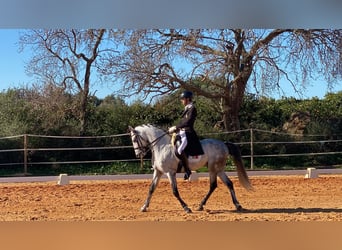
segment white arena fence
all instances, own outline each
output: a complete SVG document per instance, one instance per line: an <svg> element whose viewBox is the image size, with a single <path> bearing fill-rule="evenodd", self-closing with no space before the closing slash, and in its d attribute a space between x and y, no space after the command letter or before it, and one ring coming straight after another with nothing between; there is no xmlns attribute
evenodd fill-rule
<svg viewBox="0 0 342 250"><path fill-rule="evenodd" d="M24 134L24 135L4 137L0 138L0 169L4 167L18 166L22 169L21 173L27 176L30 167L40 165L57 166L63 164L108 164L116 162L139 162L140 160L135 158L132 145L130 141L129 134L122 134L107 136L84 136L80 137L74 136L48 136ZM204 138L217 138L231 141L241 146L243 158L250 162L249 168L253 171L256 160L273 158L296 157L316 157L333 155L337 155L337 159L342 159L342 135L334 135L327 139L324 135L302 135L281 133L255 129L248 129L239 131L204 134L200 136ZM88 159L90 153L95 151L98 156L104 152L106 157L95 159ZM60 160L53 155L58 153L64 159ZM304 149L302 153L298 151L298 145ZM291 148L295 148L295 152L291 151ZM70 152L76 152L77 156L75 159L75 154ZM334 164L340 166L341 162ZM323 167L336 167L331 165ZM68 155L74 158L68 159ZM151 161L148 157L145 161ZM45 160L47 155L49 160Z"/></svg>
<svg viewBox="0 0 342 250"><path fill-rule="evenodd" d="M242 154L242 157L250 159L250 169L254 170L254 160L260 158L266 159L264 158L305 157L314 157L321 156L338 155L340 160L334 165L342 166L342 135L329 135L329 139L327 135L313 135L293 134L255 129L249 129L245 130L242 130L230 132L223 132L219 134L233 135L238 134L244 134L245 142L238 142L235 144L241 145L245 148L248 148L248 154ZM298 151L298 147L293 150L286 149L292 145L297 145L304 149L302 152ZM256 147L261 147L265 153L255 152ZM274 147L278 147L278 149L273 151L279 151L276 153L270 153ZM219 133L211 133L205 135L211 136ZM321 166L325 168L329 166ZM331 167L336 167L334 166L328 165ZM288 154L287 151L291 151Z"/></svg>

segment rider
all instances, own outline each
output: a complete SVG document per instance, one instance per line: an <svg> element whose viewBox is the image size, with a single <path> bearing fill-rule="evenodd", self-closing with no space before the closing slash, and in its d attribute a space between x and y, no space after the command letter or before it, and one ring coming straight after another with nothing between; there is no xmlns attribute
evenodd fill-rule
<svg viewBox="0 0 342 250"><path fill-rule="evenodd" d="M176 151L176 155L181 161L185 171L184 180L189 179L191 172L188 161L187 155L184 151L188 143L188 139L187 136L195 135L197 137L196 133L194 129L194 123L196 119L197 113L196 107L192 101L193 95L191 91L184 91L181 95L181 101L184 106L184 110L181 116L181 121L175 126L169 128L169 134L177 131L181 139L181 143Z"/></svg>

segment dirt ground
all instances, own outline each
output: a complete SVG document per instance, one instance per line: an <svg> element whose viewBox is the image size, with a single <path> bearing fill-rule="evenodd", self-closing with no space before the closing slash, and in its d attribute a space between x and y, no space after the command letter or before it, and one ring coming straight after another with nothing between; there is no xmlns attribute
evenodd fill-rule
<svg viewBox="0 0 342 250"><path fill-rule="evenodd" d="M235 176L231 178L234 184L238 200L244 208L244 212L236 212L227 188L219 180L218 187L207 202L204 211L196 211L197 206L207 192L209 187L208 178L201 178L195 182L186 182L179 178L178 183L180 195L194 212L190 214L186 214L172 193L169 182L163 178L154 194L148 212L139 212L145 200L151 180L141 181L102 181L72 182L68 185L62 186L52 183L0 184L0 221L127 221L342 221L342 176L323 175L316 179L305 179L301 176L253 177L250 178L255 191L249 192L243 189Z"/></svg>

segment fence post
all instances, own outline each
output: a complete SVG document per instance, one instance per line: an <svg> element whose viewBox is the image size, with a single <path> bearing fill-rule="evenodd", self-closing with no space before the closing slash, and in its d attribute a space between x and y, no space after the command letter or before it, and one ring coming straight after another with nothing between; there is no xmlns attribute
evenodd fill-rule
<svg viewBox="0 0 342 250"><path fill-rule="evenodd" d="M251 156L250 161L250 169L252 169L253 171L254 167L254 155L253 140L253 130L254 129L250 128L250 158Z"/></svg>
<svg viewBox="0 0 342 250"><path fill-rule="evenodd" d="M27 171L27 160L28 156L27 158L28 153L27 140L27 134L24 134L24 175L26 176L28 172Z"/></svg>

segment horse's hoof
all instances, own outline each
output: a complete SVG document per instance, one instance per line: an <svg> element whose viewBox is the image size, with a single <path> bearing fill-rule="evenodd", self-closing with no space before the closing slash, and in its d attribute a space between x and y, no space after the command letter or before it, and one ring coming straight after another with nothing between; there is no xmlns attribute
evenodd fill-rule
<svg viewBox="0 0 342 250"><path fill-rule="evenodd" d="M145 207L143 207L139 210L142 212L147 212L147 208Z"/></svg>
<svg viewBox="0 0 342 250"><path fill-rule="evenodd" d="M241 205L237 205L239 206L236 206L236 211L241 212L244 210L242 206Z"/></svg>
<svg viewBox="0 0 342 250"><path fill-rule="evenodd" d="M185 212L189 214L190 213L192 213L192 210L190 208L186 207L185 209L184 207Z"/></svg>
<svg viewBox="0 0 342 250"><path fill-rule="evenodd" d="M203 206L201 206L197 208L197 211L203 211L204 210Z"/></svg>

